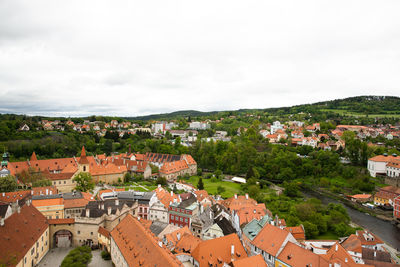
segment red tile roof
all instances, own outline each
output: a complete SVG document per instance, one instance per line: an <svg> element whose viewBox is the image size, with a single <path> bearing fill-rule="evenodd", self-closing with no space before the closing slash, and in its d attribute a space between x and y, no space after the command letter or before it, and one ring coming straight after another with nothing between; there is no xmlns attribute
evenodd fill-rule
<svg viewBox="0 0 400 267"><path fill-rule="evenodd" d="M31 196L31 191L27 190L23 191L7 192L0 193L0 201L6 202L9 203L13 203L17 201L17 200L21 200Z"/></svg>
<svg viewBox="0 0 400 267"><path fill-rule="evenodd" d="M304 240L305 240L305 231L302 225L298 226L292 227L287 227L283 229L291 233L295 239L299 241Z"/></svg>
<svg viewBox="0 0 400 267"><path fill-rule="evenodd" d="M275 257L284 242L287 238L290 233L277 227L270 224L266 224L260 231L257 235L251 242L253 245L262 250Z"/></svg>
<svg viewBox="0 0 400 267"><path fill-rule="evenodd" d="M197 246L200 242L202 242L200 238L194 236L190 233L185 233L180 239L177 243L175 247L175 251L178 252L182 252L191 253Z"/></svg>
<svg viewBox="0 0 400 267"><path fill-rule="evenodd" d="M14 266L19 263L44 232L48 229L48 223L45 217L32 205L24 205L19 212L16 212L6 219L4 226L0 226L0 262L4 263L7 266Z"/></svg>
<svg viewBox="0 0 400 267"><path fill-rule="evenodd" d="M65 218L63 219L48 219L48 223L52 225L65 224L73 224L75 223L75 219L73 218Z"/></svg>
<svg viewBox="0 0 400 267"><path fill-rule="evenodd" d="M267 265L263 258L260 254L246 258L240 259L233 262L233 267L267 267Z"/></svg>
<svg viewBox="0 0 400 267"><path fill-rule="evenodd" d="M32 202L33 206L37 207L46 206L63 205L64 201L63 198L57 198L53 199L36 199L32 200Z"/></svg>
<svg viewBox="0 0 400 267"><path fill-rule="evenodd" d="M247 258L247 255L236 233L221 237L204 241L198 244L191 254L194 259L199 263L200 267L205 266L210 266L211 263L214 266L223 266L224 263L230 264L232 262L243 258ZM232 250L233 245L233 255L231 254Z"/></svg>
<svg viewBox="0 0 400 267"><path fill-rule="evenodd" d="M277 258L281 261L284 262L292 267L303 267L307 266L324 267L329 267L329 263L327 259L324 258L320 255L314 253L293 243L288 242L283 249Z"/></svg>
<svg viewBox="0 0 400 267"><path fill-rule="evenodd" d="M358 253L362 253L362 247L361 242L358 237L354 234L351 234L341 245L348 251L356 252Z"/></svg>
<svg viewBox="0 0 400 267"><path fill-rule="evenodd" d="M110 231L109 231L101 226L99 226L98 233L108 238L110 238Z"/></svg>
<svg viewBox="0 0 400 267"><path fill-rule="evenodd" d="M129 213L111 232L111 236L116 244L125 260L129 266L183 266L183 264L169 251L162 245L162 242L158 241L154 235L148 230L136 219Z"/></svg>

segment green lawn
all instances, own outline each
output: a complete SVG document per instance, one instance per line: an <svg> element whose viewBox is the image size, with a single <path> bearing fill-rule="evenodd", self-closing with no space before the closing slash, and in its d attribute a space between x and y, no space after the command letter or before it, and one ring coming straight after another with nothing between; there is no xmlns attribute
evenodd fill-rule
<svg viewBox="0 0 400 267"><path fill-rule="evenodd" d="M207 179L203 178L204 188L208 193L212 195L216 195L217 193L217 186L221 186L225 188L225 193L224 191L221 195L222 198L229 198L234 196L234 194L240 194L240 184L230 182L222 181L212 182L211 179ZM193 186L197 188L197 186L199 178L198 176L191 176L187 182L188 183L189 183L193 185Z"/></svg>
<svg viewBox="0 0 400 267"><path fill-rule="evenodd" d="M341 115L353 116L358 117L366 117L366 114L351 112L346 110L336 109L320 109L321 111L328 112L333 112L337 113ZM384 118L389 117L400 118L400 114L368 114L369 117L375 117Z"/></svg>

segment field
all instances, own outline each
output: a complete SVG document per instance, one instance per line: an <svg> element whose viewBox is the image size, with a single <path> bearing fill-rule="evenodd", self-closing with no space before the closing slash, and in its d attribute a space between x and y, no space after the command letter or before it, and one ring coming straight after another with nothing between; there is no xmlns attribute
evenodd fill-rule
<svg viewBox="0 0 400 267"><path fill-rule="evenodd" d="M374 117L383 118L389 117L390 118L400 118L400 114L368 114L368 115L360 113L351 112L346 110L338 109L320 109L321 111L326 112L333 112L337 113L341 115L344 115L358 117L366 117L366 116L374 118Z"/></svg>
<svg viewBox="0 0 400 267"><path fill-rule="evenodd" d="M217 190L218 186L221 186L225 188L225 193L224 191L221 195L222 198L229 198L234 196L234 194L240 194L241 188L240 184L234 183L233 182L221 181L212 182L211 179L207 179L203 178L204 189L210 194L215 195L217 194ZM198 176L192 176L186 181L192 185L197 188L197 186L199 178Z"/></svg>

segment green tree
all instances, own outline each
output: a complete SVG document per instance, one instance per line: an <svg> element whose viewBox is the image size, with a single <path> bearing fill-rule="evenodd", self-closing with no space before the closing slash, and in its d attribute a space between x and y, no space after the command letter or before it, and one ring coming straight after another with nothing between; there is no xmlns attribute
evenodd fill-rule
<svg viewBox="0 0 400 267"><path fill-rule="evenodd" d="M156 183L162 185L162 186L166 186L167 185L167 181L165 177L163 177L159 176L156 181Z"/></svg>
<svg viewBox="0 0 400 267"><path fill-rule="evenodd" d="M199 190L203 190L204 189L204 185L203 182L202 177L200 177L198 182L197 187Z"/></svg>
<svg viewBox="0 0 400 267"><path fill-rule="evenodd" d="M76 182L76 186L75 189L79 191L86 192L94 189L95 185L92 178L90 173L84 172L80 172L78 175L73 178L73 181Z"/></svg>
<svg viewBox="0 0 400 267"><path fill-rule="evenodd" d="M8 176L1 178L0 179L0 192L11 192L16 190L18 186L16 179L13 176L9 175Z"/></svg>
<svg viewBox="0 0 400 267"><path fill-rule="evenodd" d="M127 183L131 181L132 177L131 173L127 172L126 174L125 172L124 179L124 183Z"/></svg>
<svg viewBox="0 0 400 267"><path fill-rule="evenodd" d="M64 259L61 264L61 267L72 267L70 266L77 267L86 267L90 262L92 258L91 248L87 246L81 246L83 247L78 247L70 251L66 257Z"/></svg>

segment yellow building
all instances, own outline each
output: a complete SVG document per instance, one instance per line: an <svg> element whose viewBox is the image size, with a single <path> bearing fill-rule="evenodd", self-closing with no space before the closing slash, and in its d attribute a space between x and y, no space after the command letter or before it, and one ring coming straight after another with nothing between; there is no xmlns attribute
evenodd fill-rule
<svg viewBox="0 0 400 267"><path fill-rule="evenodd" d="M44 216L28 201L27 204L20 208L9 217L6 219L1 219L0 230L0 236L5 238L7 241L0 242L0 265L9 266L27 267L36 266L46 254L49 250L50 243L49 240L49 227Z"/></svg>
<svg viewBox="0 0 400 267"><path fill-rule="evenodd" d="M107 251L110 252L111 247L110 232L106 229L101 226L100 226L98 230L98 240L99 244L102 249Z"/></svg>
<svg viewBox="0 0 400 267"><path fill-rule="evenodd" d="M49 195L45 196L34 196L32 199L32 203L46 218L51 219L63 219L64 217L64 204L63 199L61 196L57 195Z"/></svg>

